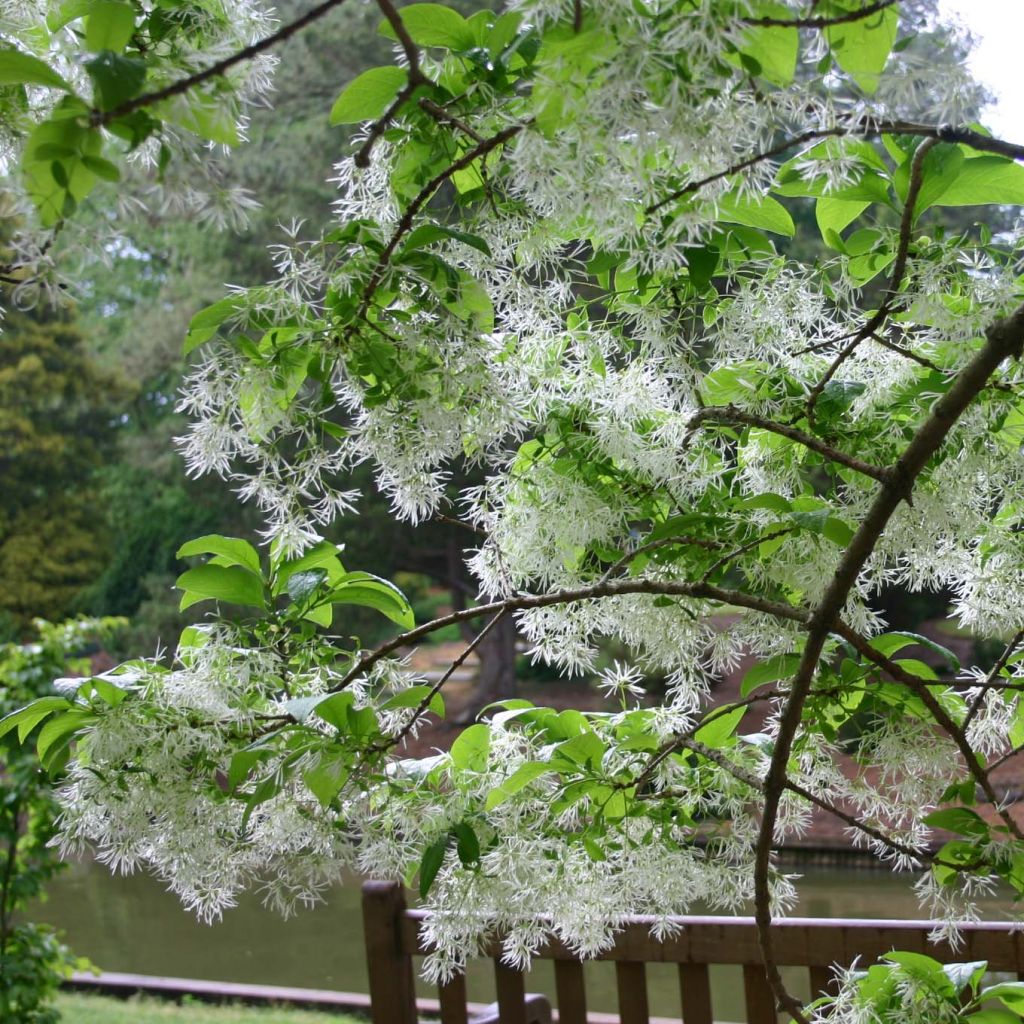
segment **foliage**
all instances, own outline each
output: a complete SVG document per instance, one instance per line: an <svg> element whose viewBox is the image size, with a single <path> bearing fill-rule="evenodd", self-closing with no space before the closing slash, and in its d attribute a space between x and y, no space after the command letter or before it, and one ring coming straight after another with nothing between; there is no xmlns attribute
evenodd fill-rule
<svg viewBox="0 0 1024 1024"><path fill-rule="evenodd" d="M0 1018L11 1024L46 1024L59 1018L52 1004L58 986L72 969L82 969L88 962L75 958L48 927L25 922L20 914L43 895L46 882L62 866L49 844L55 832L58 806L45 774L41 770L35 752L12 742L13 736L0 744ZM33 643L0 645L0 711L8 713L34 698L50 693L53 678L68 671L89 674L89 659L76 656L83 647L110 634L119 622L111 620L82 620L56 625L38 619L36 625L37 635ZM50 760L51 770L58 771L58 763Z"/></svg>
<svg viewBox="0 0 1024 1024"><path fill-rule="evenodd" d="M847 974L839 996L820 1000L816 1020L824 1021L836 1016L896 1024L910 1018L941 1022L972 1022L976 1024L1017 1024L1024 1011L1024 982L1014 981L983 985L988 963L984 961L943 965L931 957L919 953L893 952L866 970L853 969Z"/></svg>
<svg viewBox="0 0 1024 1024"><path fill-rule="evenodd" d="M5 486L0 491L0 572L6 582L0 594L0 613L16 636L37 614L57 618L66 615L104 567L108 537L97 527L95 471L114 448L116 416L126 397L125 384L98 368L85 351L83 339L70 314L39 309L30 313L10 312L5 320L4 343L0 348L0 438L4 447L0 462Z"/></svg>
<svg viewBox="0 0 1024 1024"><path fill-rule="evenodd" d="M323 108L337 123L368 122L333 173L339 195L322 230L297 225L274 251L271 280L230 292L191 317L183 348L194 362L179 403L192 420L181 447L189 474L221 476L263 515L267 558L240 539L209 535L178 552L207 559L179 577L183 608L212 601L228 612L184 633L173 668L139 661L7 716L0 731L45 735L74 757L61 795L63 847L92 846L115 867L149 866L203 916L217 916L244 886L260 883L276 905L312 900L344 864L415 880L428 906L429 975L449 976L491 931L502 933L506 959L521 964L549 932L583 955L602 948L623 912L681 913L696 900L730 909L753 897L766 973L782 1008L806 1022L774 963L772 919L794 894L772 853L819 812L837 817L883 861L928 867L918 892L946 935L975 913L973 894L1000 881L1024 894L1024 835L992 773L1024 747L1020 522L1023 311L1020 230L992 231L989 210L971 231L947 231L934 211L1024 205L1024 148L965 123L978 93L956 61L931 59L913 40L922 12L894 1L656 0L522 0L467 16L441 5L377 3L383 36L395 40L400 60L360 75ZM264 19L248 4L187 8L194 24L157 4L77 4L0 56L9 94L12 182L36 218L11 269L45 282L33 254L122 168L156 175L121 187L160 190L184 166L207 203L195 157L204 140L234 145L244 104L265 94L268 51L335 6L330 1L247 47L239 35ZM512 617L542 660L568 671L591 667L604 637L667 678L662 703L637 706L638 668L614 663L602 676L619 710L581 713L504 700L433 759L402 760L401 744L427 713L441 713L444 679L429 687L393 656L400 646L449 625L487 619L475 643ZM479 604L414 628L406 598L380 578L346 571L323 533L358 500L344 474L366 462L399 519L456 518L479 538L469 563L482 595ZM963 666L941 647L914 658L923 639L885 626L871 599L890 585L950 594L962 627L1007 641L994 666ZM329 632L351 604L374 608L406 632L373 648ZM760 659L734 707L710 707L708 678L749 652ZM783 248L811 212L820 246ZM850 974L835 1019L862 1020ZM929 1000L903 1008L907 1020L932 1020ZM769 710L762 732L743 727L754 705ZM483 480L454 482L467 459ZM227 55L203 71L201 48Z"/></svg>
<svg viewBox="0 0 1024 1024"><path fill-rule="evenodd" d="M177 1024L278 1024L324 1024L325 1017L334 1024L359 1024L356 1017L333 1013L328 1017L323 1012L246 1006L209 1005L186 999L182 1005L154 999L134 998L127 1000L88 995L64 994L57 999L57 1007L65 1019L76 1024Z"/></svg>

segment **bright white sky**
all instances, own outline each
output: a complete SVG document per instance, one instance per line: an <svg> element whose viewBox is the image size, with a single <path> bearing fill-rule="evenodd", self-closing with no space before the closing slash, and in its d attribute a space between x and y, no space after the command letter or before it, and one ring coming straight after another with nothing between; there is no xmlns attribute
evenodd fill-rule
<svg viewBox="0 0 1024 1024"><path fill-rule="evenodd" d="M985 84L997 96L997 103L986 112L985 123L997 136L1013 142L1024 143L1024 0L940 0L940 8L950 15L957 15L976 37L977 45L970 63L974 77Z"/></svg>

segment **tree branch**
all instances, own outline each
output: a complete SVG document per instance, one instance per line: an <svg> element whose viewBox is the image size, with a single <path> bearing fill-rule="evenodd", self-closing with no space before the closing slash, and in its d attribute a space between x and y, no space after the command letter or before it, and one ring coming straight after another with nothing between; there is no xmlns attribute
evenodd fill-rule
<svg viewBox="0 0 1024 1024"><path fill-rule="evenodd" d="M888 471L837 449L816 437L791 426L748 412L730 404L726 406L709 406L699 409L690 420L689 429L695 429L702 422L707 420L725 423L743 424L759 428L792 440L834 462L883 483L888 479Z"/></svg>
<svg viewBox="0 0 1024 1024"><path fill-rule="evenodd" d="M981 152L989 152L1016 160L1024 160L1024 146L987 136L972 129L945 125L930 125L905 121L881 121L862 117L858 122L847 126L835 126L831 128L809 130L789 137L768 149L746 158L719 172L690 182L659 201L645 208L645 214L650 215L664 207L715 182L732 176L757 164L781 155L793 148L813 141L834 137L848 137L871 138L886 134L901 136L918 136L948 143L962 144Z"/></svg>
<svg viewBox="0 0 1024 1024"><path fill-rule="evenodd" d="M453 612L394 637L361 657L332 691L342 690L382 658L446 626L501 612L509 612L635 594L690 597L743 607L787 621L806 622L809 614L804 610L757 596L704 583L676 582L638 578L602 582L573 589L567 589L540 595L522 595Z"/></svg>
<svg viewBox="0 0 1024 1024"><path fill-rule="evenodd" d="M928 139L919 146L912 160L908 190L899 230L897 253L885 295L877 310L836 356L826 372L810 391L806 405L808 423L813 427L817 400L828 383L846 360L850 357L865 338L873 336L893 309L897 294L905 276L916 206L923 180L923 165L928 153L939 143L933 139Z"/></svg>
<svg viewBox="0 0 1024 1024"><path fill-rule="evenodd" d="M820 656L853 587L899 503L908 495L921 471L943 443L955 423L983 389L991 373L1010 355L1019 355L1024 341L1024 305L1012 315L993 324L986 333L986 343L960 372L948 392L936 402L927 420L921 425L879 491L850 544L820 602L808 622L808 633L800 663L791 683L790 695L780 716L775 743L764 786L764 808L756 847L754 872L755 914L761 951L768 981L781 1009L789 1012L802 1024L808 1024L800 1004L787 990L774 956L769 880L772 849L780 799L786 787L789 759Z"/></svg>
<svg viewBox="0 0 1024 1024"><path fill-rule="evenodd" d="M528 125L524 123L509 126L473 147L424 185L406 209L391 238L381 253L364 290L356 320L364 320L374 293L381 282L391 259L402 239L412 228L416 216L438 189L457 172L468 167L477 159L488 154L520 133Z"/></svg>
<svg viewBox="0 0 1024 1024"><path fill-rule="evenodd" d="M277 31L196 73L181 79L161 89L138 96L106 111L95 109L90 112L90 121L95 126L106 125L135 111L184 93L204 82L223 75L237 64L247 61L289 38L340 5L345 0L324 0L304 15L282 27Z"/></svg>
<svg viewBox="0 0 1024 1024"><path fill-rule="evenodd" d="M746 17L739 19L745 24L755 27L771 27L823 29L838 25L846 24L863 20L891 6L899 0L878 0L861 9L844 14L830 17L816 16L789 19L773 17Z"/></svg>

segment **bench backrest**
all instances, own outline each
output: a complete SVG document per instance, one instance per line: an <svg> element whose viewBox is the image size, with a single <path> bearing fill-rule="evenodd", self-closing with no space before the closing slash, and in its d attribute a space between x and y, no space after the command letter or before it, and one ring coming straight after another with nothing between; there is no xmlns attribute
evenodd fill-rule
<svg viewBox="0 0 1024 1024"><path fill-rule="evenodd" d="M645 963L676 963L679 972L681 1017L686 1024L713 1024L709 965L741 965L748 1024L777 1024L774 1004L760 961L755 924L751 918L682 917L678 934L659 940L650 935L651 918L633 918L617 936L615 944L596 959L614 961L621 1024L649 1024ZM834 964L848 965L856 958L869 962L894 949L925 953L945 962L988 961L990 970L1024 973L1024 933L1005 923L968 924L963 927L963 944L957 949L927 941L932 923L911 921L788 918L778 922L775 943L779 965L807 968L812 994L826 991ZM430 952L419 935L424 912L407 908L403 889L398 883L369 881L363 885L363 907L373 1024L417 1024L413 958ZM586 996L582 963L556 941L541 948L538 958L553 960L560 1024L587 1024ZM527 1024L524 974L501 963L498 943L492 949L500 1024ZM461 976L438 988L442 1024L468 1024L465 980Z"/></svg>

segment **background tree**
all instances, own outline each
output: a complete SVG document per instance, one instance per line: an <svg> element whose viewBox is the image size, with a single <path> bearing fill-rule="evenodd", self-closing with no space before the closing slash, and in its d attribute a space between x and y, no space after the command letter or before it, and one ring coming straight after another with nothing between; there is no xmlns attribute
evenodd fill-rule
<svg viewBox="0 0 1024 1024"><path fill-rule="evenodd" d="M96 472L115 450L116 436L127 396L126 382L98 367L90 357L82 334L70 312L39 307L31 312L9 311L4 326L4 342L0 349L0 471L5 485L0 490L0 609L0 620L7 635L22 633L35 616L58 618L69 614L111 558L110 537L103 529Z"/></svg>

